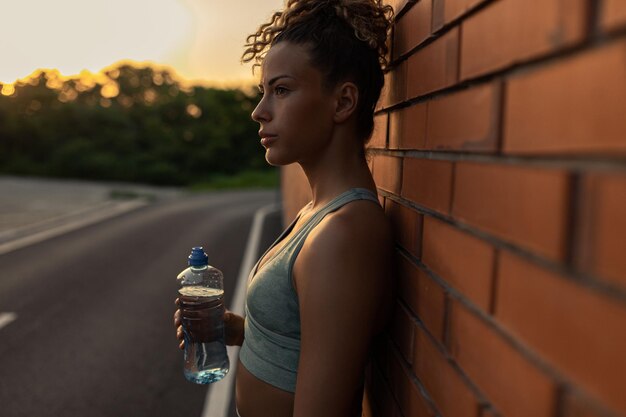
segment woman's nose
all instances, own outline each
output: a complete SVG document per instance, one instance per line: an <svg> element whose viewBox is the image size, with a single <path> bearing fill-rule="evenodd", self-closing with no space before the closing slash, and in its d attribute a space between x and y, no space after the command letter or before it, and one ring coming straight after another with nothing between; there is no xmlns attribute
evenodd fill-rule
<svg viewBox="0 0 626 417"><path fill-rule="evenodd" d="M265 98L262 98L257 105L253 111L251 117L254 121L259 122L266 122L271 120L271 116Z"/></svg>

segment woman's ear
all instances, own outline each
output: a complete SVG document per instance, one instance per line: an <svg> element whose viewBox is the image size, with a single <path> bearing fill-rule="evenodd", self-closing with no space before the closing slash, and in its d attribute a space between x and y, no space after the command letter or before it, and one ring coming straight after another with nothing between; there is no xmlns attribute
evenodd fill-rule
<svg viewBox="0 0 626 417"><path fill-rule="evenodd" d="M359 97L359 92L357 86L352 82L345 82L338 85L336 91L336 105L334 119L335 123L342 123L349 119L356 109Z"/></svg>

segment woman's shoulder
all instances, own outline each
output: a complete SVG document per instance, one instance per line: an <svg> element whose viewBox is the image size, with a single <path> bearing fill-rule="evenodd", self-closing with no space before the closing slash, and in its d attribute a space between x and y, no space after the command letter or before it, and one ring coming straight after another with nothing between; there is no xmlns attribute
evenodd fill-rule
<svg viewBox="0 0 626 417"><path fill-rule="evenodd" d="M343 206L338 210L328 215L320 224L320 232L332 234L345 234L347 238L362 237L378 237L381 239L390 238L390 225L389 221L380 205L368 200L357 200Z"/></svg>
<svg viewBox="0 0 626 417"><path fill-rule="evenodd" d="M336 211L328 214L311 233L307 239L303 251L310 251L318 256L345 257L348 250L351 255L380 257L387 254L389 248L393 246L393 240L389 221L380 205L368 200L357 200L343 206Z"/></svg>
<svg viewBox="0 0 626 417"><path fill-rule="evenodd" d="M316 308L329 293L342 294L342 309L351 308L358 312L357 316L367 311L379 317L380 322L372 324L373 328L379 329L387 315L392 290L393 268L393 251L394 245L390 226L383 209L370 201L355 201L326 216L307 238L294 265L294 281L301 305L301 310L306 312L308 308Z"/></svg>

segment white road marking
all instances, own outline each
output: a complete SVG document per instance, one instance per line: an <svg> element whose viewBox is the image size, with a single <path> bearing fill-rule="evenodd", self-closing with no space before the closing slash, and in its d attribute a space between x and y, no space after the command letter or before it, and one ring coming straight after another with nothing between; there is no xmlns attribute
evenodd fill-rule
<svg viewBox="0 0 626 417"><path fill-rule="evenodd" d="M256 257L259 256L258 252L263 224L267 215L268 215L280 209L276 204L271 204L258 209L255 213L242 262L232 303L229 309L236 314L243 316L248 276L256 261ZM231 401L234 380L238 358L239 347L230 345L227 349L230 362L230 369L228 374L220 381L210 386L206 395L202 417L227 417Z"/></svg>
<svg viewBox="0 0 626 417"><path fill-rule="evenodd" d="M12 240L5 243L0 243L0 255L2 255L20 248L40 242L45 240L83 227L143 206L149 203L142 200L122 202L106 210L102 210L80 217L80 218L53 228Z"/></svg>
<svg viewBox="0 0 626 417"><path fill-rule="evenodd" d="M17 314L12 312L3 312L5 313L0 313L0 329L9 324L17 319Z"/></svg>

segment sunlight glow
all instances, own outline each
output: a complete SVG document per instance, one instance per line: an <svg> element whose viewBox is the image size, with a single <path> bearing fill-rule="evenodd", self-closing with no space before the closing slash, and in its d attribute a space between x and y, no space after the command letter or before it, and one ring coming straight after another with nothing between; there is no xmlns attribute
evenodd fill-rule
<svg viewBox="0 0 626 417"><path fill-rule="evenodd" d="M3 85L1 90L0 93L5 96L10 96L14 94L15 92L15 87L11 84L7 84Z"/></svg>
<svg viewBox="0 0 626 417"><path fill-rule="evenodd" d="M191 117L195 118L199 118L202 114L202 111L200 107L194 104L190 104L186 107L186 111Z"/></svg>
<svg viewBox="0 0 626 417"><path fill-rule="evenodd" d="M192 19L191 12L176 0L109 0L105 2L97 2L81 0L59 0L52 2L32 2L21 0L3 0L3 20L0 29L0 52L2 63L0 70L0 81L12 82L30 73L36 68L56 68L63 74L77 74L86 69L94 73L117 61L124 59L163 61L172 51L182 47L190 40Z"/></svg>
<svg viewBox="0 0 626 417"><path fill-rule="evenodd" d="M230 86L253 81L250 65L241 65L240 60L246 35L252 32L283 4L283 0L211 0L110 0L103 2L84 0L62 0L39 2L20 0L2 0L2 16L0 26L0 83L5 84L28 79L27 75L40 68L55 68L57 77L47 81L50 88L58 88L60 80L80 74L81 84L76 90L93 88L97 82L97 73L117 62L128 60L158 64L175 68L180 77L197 83ZM2 86L2 94L7 95L11 88ZM166 80L155 77L154 82L158 85Z"/></svg>
<svg viewBox="0 0 626 417"><path fill-rule="evenodd" d="M100 92L101 96L108 99L118 96L119 92L119 88L117 83L113 82L109 82L105 84L101 88Z"/></svg>

